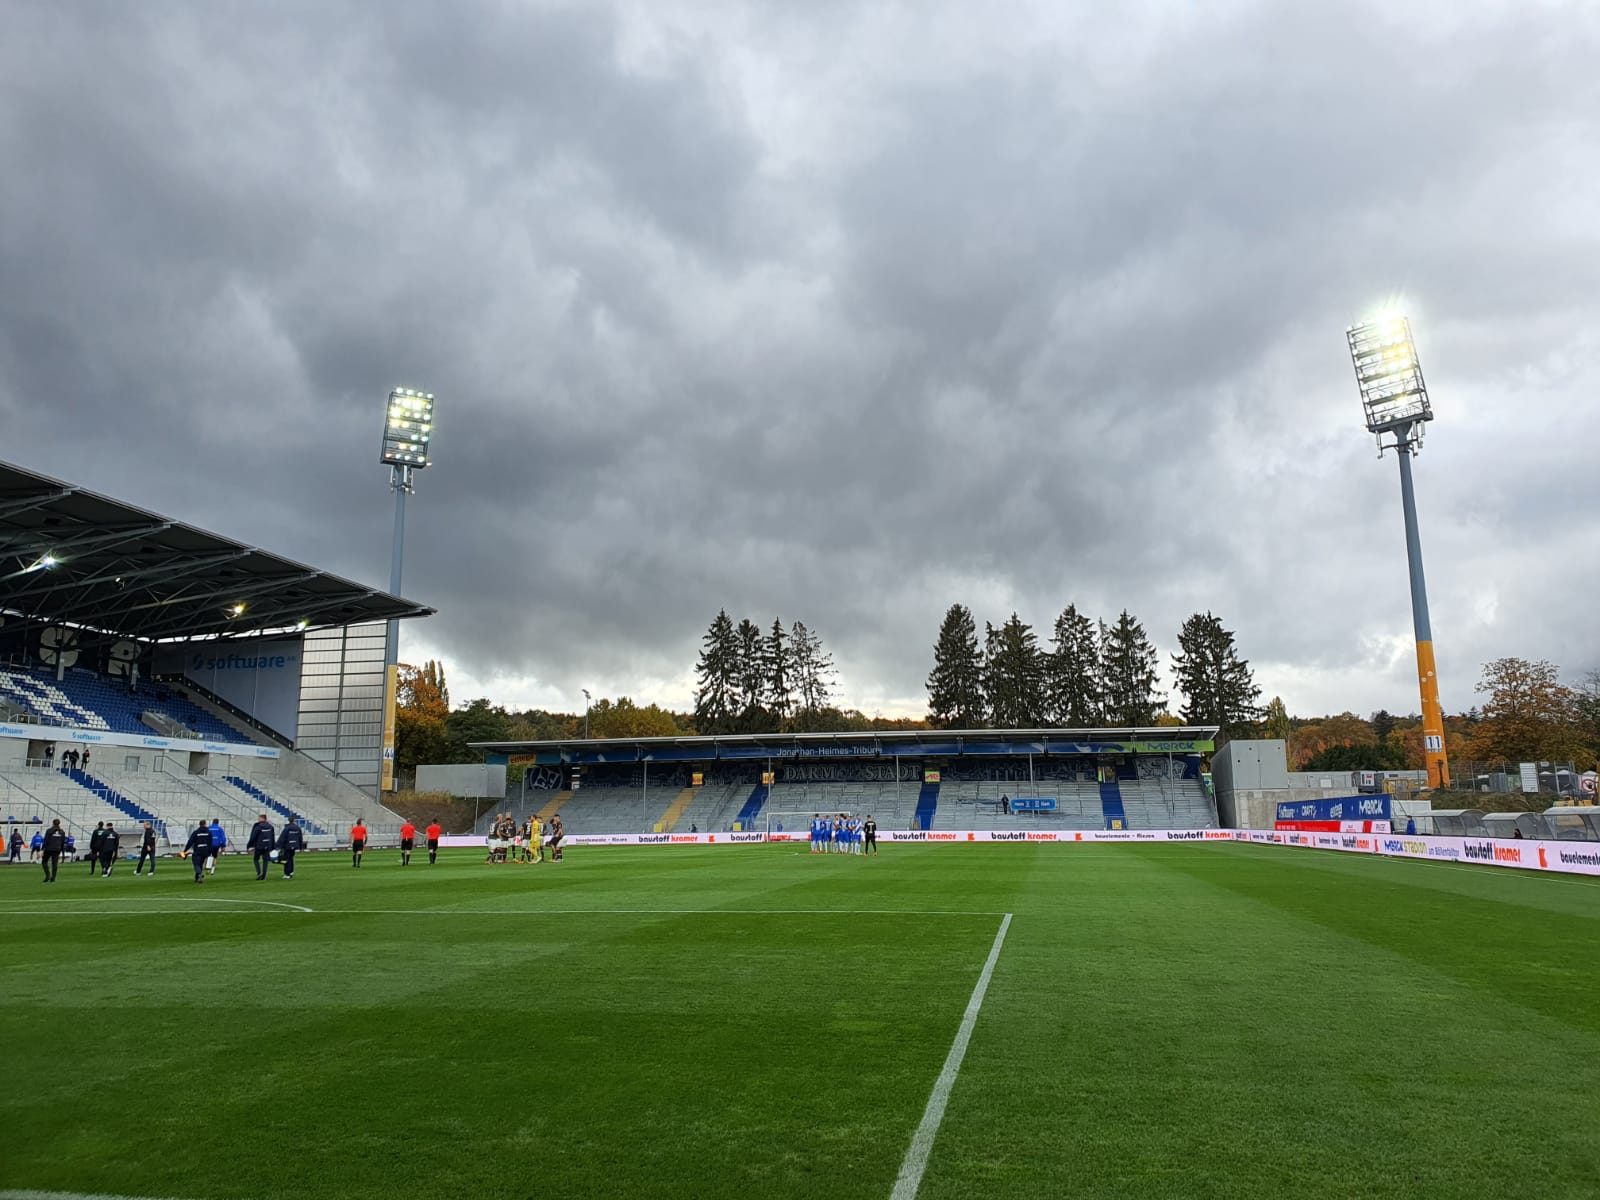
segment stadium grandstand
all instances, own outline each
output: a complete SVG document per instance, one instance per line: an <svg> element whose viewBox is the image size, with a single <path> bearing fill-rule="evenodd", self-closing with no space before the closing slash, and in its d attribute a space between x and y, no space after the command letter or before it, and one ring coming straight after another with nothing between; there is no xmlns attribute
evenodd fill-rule
<svg viewBox="0 0 1600 1200"><path fill-rule="evenodd" d="M801 829L814 812L872 814L884 829L1036 829L1065 830L1217 827L1209 770L1217 727L1087 729L900 731L865 734L775 734L476 743L490 764L523 765L523 782L509 807L520 823L533 813L545 820L559 812L571 834ZM479 822L486 833L490 813Z"/></svg>
<svg viewBox="0 0 1600 1200"><path fill-rule="evenodd" d="M358 818L380 828L399 823L379 802L385 699L385 621L431 614L426 607L31 471L0 462L0 821L25 827L58 819L82 840L98 821L113 822L126 838L147 819L169 843L183 843L185 826L214 817L239 838L263 809L279 824L293 812L307 828L311 846L329 846Z"/></svg>

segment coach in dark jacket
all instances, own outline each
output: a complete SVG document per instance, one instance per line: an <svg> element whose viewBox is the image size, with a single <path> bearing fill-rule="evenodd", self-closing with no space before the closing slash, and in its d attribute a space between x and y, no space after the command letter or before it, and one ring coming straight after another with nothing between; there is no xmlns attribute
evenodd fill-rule
<svg viewBox="0 0 1600 1200"><path fill-rule="evenodd" d="M214 851L211 831L203 817L190 836L185 846L185 853L191 856L197 885L202 882L206 863Z"/></svg>
<svg viewBox="0 0 1600 1200"><path fill-rule="evenodd" d="M294 869L294 856L304 845L304 836L302 828L297 824L295 817L291 815L278 840L277 847L284 878L292 878Z"/></svg>
<svg viewBox="0 0 1600 1200"><path fill-rule="evenodd" d="M276 831L263 812L251 829L245 847L252 852L257 880L266 880L272 851L276 844Z"/></svg>
<svg viewBox="0 0 1600 1200"><path fill-rule="evenodd" d="M157 843L156 834L151 822L145 821L142 833L139 858L136 866L135 875L142 874L145 863L148 858L152 877L155 872Z"/></svg>
<svg viewBox="0 0 1600 1200"><path fill-rule="evenodd" d="M67 835L65 830L61 828L60 819L56 818L49 829L44 833L42 847L44 879L47 883L55 883L60 861L67 845Z"/></svg>
<svg viewBox="0 0 1600 1200"><path fill-rule="evenodd" d="M113 869L120 844L120 838L112 825L107 824L103 832L100 845L100 862L102 877L109 877Z"/></svg>

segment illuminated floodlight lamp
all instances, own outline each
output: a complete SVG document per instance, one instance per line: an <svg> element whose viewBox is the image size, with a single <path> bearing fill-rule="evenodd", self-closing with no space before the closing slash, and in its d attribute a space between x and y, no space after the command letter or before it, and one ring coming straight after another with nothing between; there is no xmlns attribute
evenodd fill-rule
<svg viewBox="0 0 1600 1200"><path fill-rule="evenodd" d="M1347 329L1347 339L1359 387L1368 430L1374 434L1382 450L1386 433L1393 433L1396 444L1420 444L1424 424L1434 418L1407 317L1400 315L1389 315Z"/></svg>
<svg viewBox="0 0 1600 1200"><path fill-rule="evenodd" d="M227 610L230 616L237 617L242 616L246 609L246 604L241 601L230 606Z"/></svg>
<svg viewBox="0 0 1600 1200"><path fill-rule="evenodd" d="M23 574L33 573L42 570L49 570L58 564L59 560L52 553L46 553L22 570Z"/></svg>
<svg viewBox="0 0 1600 1200"><path fill-rule="evenodd" d="M396 388L389 393L380 459L385 464L417 470L427 467L430 462L430 447L434 413L434 394L404 388Z"/></svg>

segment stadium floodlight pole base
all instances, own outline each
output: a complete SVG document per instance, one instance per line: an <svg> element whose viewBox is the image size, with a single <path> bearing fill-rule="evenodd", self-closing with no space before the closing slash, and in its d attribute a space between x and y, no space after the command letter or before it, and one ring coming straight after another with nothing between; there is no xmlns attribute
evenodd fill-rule
<svg viewBox="0 0 1600 1200"><path fill-rule="evenodd" d="M1431 624L1421 549L1412 470L1414 443L1411 425L1397 429L1394 447L1399 464L1423 725L1424 756L1430 787L1449 788L1450 780L1431 631Z"/></svg>

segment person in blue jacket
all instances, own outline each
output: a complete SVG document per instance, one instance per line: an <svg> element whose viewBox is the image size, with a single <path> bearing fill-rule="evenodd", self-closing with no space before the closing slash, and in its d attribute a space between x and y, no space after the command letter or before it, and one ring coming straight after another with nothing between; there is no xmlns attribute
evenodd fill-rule
<svg viewBox="0 0 1600 1200"><path fill-rule="evenodd" d="M186 843L184 853L192 858L196 884L202 883L207 863L213 853L212 832L202 817Z"/></svg>
<svg viewBox="0 0 1600 1200"><path fill-rule="evenodd" d="M214 874L217 863L227 844L227 838L218 818L213 818L209 828L212 840L212 856L208 870Z"/></svg>
<svg viewBox="0 0 1600 1200"><path fill-rule="evenodd" d="M293 878L294 870L294 856L304 845L304 833L292 814L278 839L279 860L283 870L283 879Z"/></svg>

